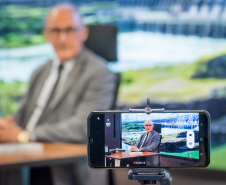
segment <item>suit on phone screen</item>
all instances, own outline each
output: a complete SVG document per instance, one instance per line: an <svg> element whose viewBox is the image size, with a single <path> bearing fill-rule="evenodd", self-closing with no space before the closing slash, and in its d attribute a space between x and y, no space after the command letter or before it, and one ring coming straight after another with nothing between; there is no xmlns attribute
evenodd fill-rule
<svg viewBox="0 0 226 185"><path fill-rule="evenodd" d="M146 132L142 134L137 145L136 145L138 149L142 152L154 152L158 153L159 151L158 152L158 147L160 143L160 134L154 130L153 130L149 133Z"/></svg>

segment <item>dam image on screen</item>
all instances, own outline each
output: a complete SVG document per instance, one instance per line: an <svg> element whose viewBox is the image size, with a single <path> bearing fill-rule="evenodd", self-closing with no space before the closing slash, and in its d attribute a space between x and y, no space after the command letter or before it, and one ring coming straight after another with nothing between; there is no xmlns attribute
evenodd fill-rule
<svg viewBox="0 0 226 185"><path fill-rule="evenodd" d="M142 113L117 113L115 114L105 114L105 148L106 166L124 167L137 166L198 166L200 153L199 150L199 113L153 113L149 115Z"/></svg>

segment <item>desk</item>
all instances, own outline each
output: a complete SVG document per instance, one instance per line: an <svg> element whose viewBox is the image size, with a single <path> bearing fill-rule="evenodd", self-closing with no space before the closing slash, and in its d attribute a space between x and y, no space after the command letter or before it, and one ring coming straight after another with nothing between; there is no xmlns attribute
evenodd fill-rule
<svg viewBox="0 0 226 185"><path fill-rule="evenodd" d="M22 182L17 184L21 184L25 185L29 184L29 167L42 166L47 166L63 164L69 164L75 162L75 160L82 159L80 158L85 158L87 154L87 146L85 145L70 144L62 143L43 143L44 146L44 150L39 152L34 152L30 151L9 154L0 154L0 171L9 171L15 169L21 169L22 171L22 179L21 177Z"/></svg>
<svg viewBox="0 0 226 185"><path fill-rule="evenodd" d="M44 147L44 150L40 152L31 152L33 151L23 153L23 152L16 153L10 154L0 154L0 169L7 168L11 168L27 166L39 166L46 165L59 164L68 163L72 162L80 157L85 157L87 154L87 146L85 145L70 144L62 143L43 143Z"/></svg>
<svg viewBox="0 0 226 185"><path fill-rule="evenodd" d="M108 155L104 156L106 157L106 165L111 159L115 159L115 164L113 164L117 167L121 166L120 165L120 160L127 159L136 158L138 157L153 156L159 155L159 153L149 152L135 152L125 151L121 152L123 151L119 151L115 153L110 154L112 155Z"/></svg>

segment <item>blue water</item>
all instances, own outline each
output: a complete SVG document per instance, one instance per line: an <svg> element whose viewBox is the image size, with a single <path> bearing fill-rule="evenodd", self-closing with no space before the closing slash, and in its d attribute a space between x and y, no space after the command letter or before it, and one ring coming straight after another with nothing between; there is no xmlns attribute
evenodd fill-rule
<svg viewBox="0 0 226 185"><path fill-rule="evenodd" d="M204 55L220 52L226 49L226 40L224 39L202 38L193 36L191 37L176 35L172 35L137 31L135 32L120 33L118 36L118 62L112 63L109 64L109 68L113 71L121 72L131 70L136 70L144 68L150 68L156 66L161 66L175 64L183 62L191 63ZM34 69L43 64L47 61L55 56L53 49L50 44L43 44L41 45L24 48L0 49L0 79L9 82L15 80L28 81Z"/></svg>
<svg viewBox="0 0 226 185"><path fill-rule="evenodd" d="M16 80L23 81L27 81L29 80L32 73L36 68L45 63L52 58L56 57L55 56L54 50L50 44L44 44L40 45L23 48L3 49L0 50L0 80L3 80L9 82Z"/></svg>

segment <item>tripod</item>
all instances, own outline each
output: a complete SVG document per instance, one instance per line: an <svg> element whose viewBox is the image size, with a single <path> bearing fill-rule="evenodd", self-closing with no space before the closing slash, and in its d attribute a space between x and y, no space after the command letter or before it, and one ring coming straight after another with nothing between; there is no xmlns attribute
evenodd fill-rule
<svg viewBox="0 0 226 185"><path fill-rule="evenodd" d="M169 172L168 173L165 169L159 168L135 168L128 171L128 179L133 180L139 180L137 181L141 183L141 185L150 184L156 184L156 181L159 181L161 185L172 185L172 178ZM150 106L150 100L148 97L147 102L147 107L144 108L146 109L130 109L130 112L145 112L146 114L150 114L153 112L160 112L165 110L163 109L151 109Z"/></svg>
<svg viewBox="0 0 226 185"><path fill-rule="evenodd" d="M159 181L161 185L172 185L172 178L169 172L168 172L164 169L146 168L136 168L138 169L133 169L129 170L128 175L128 179L133 180L139 180L137 181L141 183L141 185L150 184L156 184L156 181Z"/></svg>

